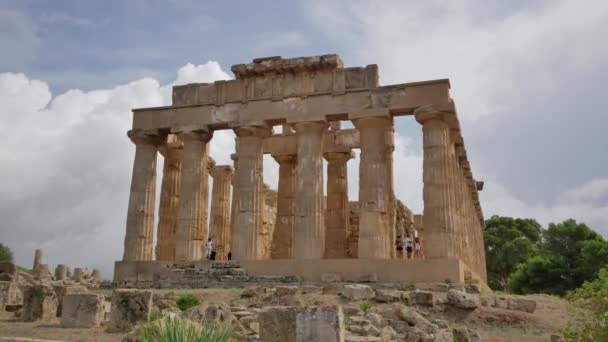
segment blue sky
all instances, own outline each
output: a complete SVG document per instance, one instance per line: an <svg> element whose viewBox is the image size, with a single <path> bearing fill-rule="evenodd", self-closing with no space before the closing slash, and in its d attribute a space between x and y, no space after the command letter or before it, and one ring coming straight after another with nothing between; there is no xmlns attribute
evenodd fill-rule
<svg viewBox="0 0 608 342"><path fill-rule="evenodd" d="M19 262L29 264L34 248L43 246L52 264L77 259L110 273L111 261L121 257L133 148L125 136L130 124L130 108L168 104L171 85L232 77L229 66L265 56L297 57L330 53L339 53L348 67L378 63L382 85L450 77L467 148L475 176L487 182L481 198L486 217L494 214L533 217L544 223L574 217L608 236L608 151L605 81L608 77L608 46L600 38L608 36L608 3L604 1L543 0L529 1L293 1L37 1L1 1L0 6L0 165L0 217L6 218L0 228L0 240L14 247ZM420 127L411 117L396 120L398 140L395 158L397 195L412 209L421 211L421 164ZM214 137L215 159L227 158L233 148L231 132L222 132ZM357 161L349 162L351 195L356 196ZM277 167L267 160L265 180L274 187ZM105 248L93 255L85 247L92 237Z"/></svg>

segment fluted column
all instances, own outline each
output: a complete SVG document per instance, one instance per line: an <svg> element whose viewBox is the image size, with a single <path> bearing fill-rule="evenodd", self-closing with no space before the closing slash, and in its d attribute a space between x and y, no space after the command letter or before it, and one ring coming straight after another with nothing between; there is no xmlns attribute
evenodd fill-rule
<svg viewBox="0 0 608 342"><path fill-rule="evenodd" d="M347 161L353 158L353 154L350 150L349 152L344 152L326 153L324 156L328 163L327 168L327 190L325 228L325 247L324 258L346 258L347 248L347 238L349 223L348 187L347 166Z"/></svg>
<svg viewBox="0 0 608 342"><path fill-rule="evenodd" d="M175 259L179 261L192 261L202 259L204 246L206 238L207 222L206 214L208 202L208 149L207 144L212 136L212 132L202 131L191 131L178 134L184 143L183 151L181 181L181 194L179 202L178 219L176 235L176 246Z"/></svg>
<svg viewBox="0 0 608 342"><path fill-rule="evenodd" d="M272 129L267 127L242 127L233 129L237 136L237 153L238 167L236 167L234 184L235 188L235 212L231 235L231 251L234 260L254 260L259 258L258 243L258 233L261 228L263 211L263 139L271 135Z"/></svg>
<svg viewBox="0 0 608 342"><path fill-rule="evenodd" d="M215 166L212 171L213 183L211 207L210 238L214 241L216 253L217 260L226 260L230 244L230 196L232 176L233 170L231 166L226 165Z"/></svg>
<svg viewBox="0 0 608 342"><path fill-rule="evenodd" d="M388 137L392 129L392 119L387 117L371 117L353 120L354 124L360 133L360 141L361 151L359 177L359 201L360 205L358 255L359 258L390 258L389 246L391 245L390 236L390 198L392 191L390 183L387 156L387 150L391 148L390 142Z"/></svg>
<svg viewBox="0 0 608 342"><path fill-rule="evenodd" d="M156 260L165 261L170 261L175 260L177 222L180 196L182 155L181 142L175 141L167 144L164 148L164 160L159 209L159 221L157 231Z"/></svg>
<svg viewBox="0 0 608 342"><path fill-rule="evenodd" d="M132 130L127 134L136 146L135 156L132 176L127 217L126 232L124 243L124 248L123 261L143 261L152 260L152 250L154 223L156 172L157 149L161 141L160 136Z"/></svg>
<svg viewBox="0 0 608 342"><path fill-rule="evenodd" d="M455 256L454 242L457 237L453 236L454 221L452 211L454 205L450 190L450 183L453 179L450 167L450 129L447 123L442 119L442 113L431 110L422 110L415 113L416 120L423 125L423 197L424 203L423 222L426 240L425 249L425 255L430 258Z"/></svg>
<svg viewBox="0 0 608 342"><path fill-rule="evenodd" d="M297 140L296 192L295 199L295 216L293 240L293 254L295 259L321 259L325 251L325 225L324 218L323 165L322 155L323 151L323 136L327 128L327 122L303 122L294 124Z"/></svg>
<svg viewBox="0 0 608 342"><path fill-rule="evenodd" d="M394 191L394 175L393 164L394 142L394 128L392 127L386 134L387 141L386 156L386 162L387 178L389 194L388 193L389 201L388 209L389 223L389 232L387 240L387 248L389 252L390 258L396 258L396 248L395 243L397 235L396 218L396 212L397 208L396 197Z"/></svg>
<svg viewBox="0 0 608 342"><path fill-rule="evenodd" d="M271 259L285 259L293 257L292 241L293 237L295 213L296 170L296 163L297 159L295 155L273 155L273 157L279 164L279 177L277 199L277 215L272 240Z"/></svg>

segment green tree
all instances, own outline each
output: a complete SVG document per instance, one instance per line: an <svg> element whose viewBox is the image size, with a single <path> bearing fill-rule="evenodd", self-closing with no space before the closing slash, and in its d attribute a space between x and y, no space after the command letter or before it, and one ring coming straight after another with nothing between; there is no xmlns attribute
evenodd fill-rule
<svg viewBox="0 0 608 342"><path fill-rule="evenodd" d="M0 262L13 262L13 254L9 247L4 245L1 242L0 245Z"/></svg>
<svg viewBox="0 0 608 342"><path fill-rule="evenodd" d="M515 270L517 266L536 254L540 246L542 229L539 223L532 219L526 219L496 216L492 216L490 219L486 220L486 227L484 231L484 235L489 286L496 290L509 291L508 285L510 276Z"/></svg>
<svg viewBox="0 0 608 342"><path fill-rule="evenodd" d="M586 282L579 288L568 295L568 299L572 302L573 306L579 308L574 312L574 316L568 324L563 333L569 341L608 341L608 266L598 271L598 276L595 280Z"/></svg>
<svg viewBox="0 0 608 342"><path fill-rule="evenodd" d="M550 224L547 230L543 232L543 239L538 257L531 258L519 266L511 277L510 285L515 293L545 293L563 295L581 286L584 281L593 279L597 276L599 269L608 263L608 243L598 234L583 223L578 223L572 218L561 223Z"/></svg>

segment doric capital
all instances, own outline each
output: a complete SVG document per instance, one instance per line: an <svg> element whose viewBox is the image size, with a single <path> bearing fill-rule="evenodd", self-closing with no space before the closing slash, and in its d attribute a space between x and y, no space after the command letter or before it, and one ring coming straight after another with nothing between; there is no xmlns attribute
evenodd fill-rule
<svg viewBox="0 0 608 342"><path fill-rule="evenodd" d="M324 153L324 157L328 162L329 163L345 163L349 160L353 158L354 158L354 153L351 151L347 152L334 152Z"/></svg>
<svg viewBox="0 0 608 342"><path fill-rule="evenodd" d="M214 159L212 157L208 156L207 159L207 169L210 174L211 174L213 170L216 165L216 163Z"/></svg>
<svg viewBox="0 0 608 342"><path fill-rule="evenodd" d="M217 165L216 167L215 165L211 171L211 174L214 178L218 176L228 176L232 174L233 170L232 166L228 165Z"/></svg>
<svg viewBox="0 0 608 342"><path fill-rule="evenodd" d="M247 126L243 127L237 127L233 129L238 138L254 136L263 139L272 135L273 132L272 127L266 126Z"/></svg>
<svg viewBox="0 0 608 342"><path fill-rule="evenodd" d="M280 165L285 164L295 164L297 161L297 155L293 154L295 155L272 155L272 156Z"/></svg>
<svg viewBox="0 0 608 342"><path fill-rule="evenodd" d="M447 109L438 107L433 105L429 105L420 107L414 111L414 114L416 121L423 125L428 122L435 120L439 120L440 121L445 122L445 117L446 113L448 113Z"/></svg>
<svg viewBox="0 0 608 342"><path fill-rule="evenodd" d="M352 120L353 125L360 131L365 129L372 128L378 128L393 129L393 121L391 117L383 116L374 116L372 117L365 117L359 118Z"/></svg>
<svg viewBox="0 0 608 342"><path fill-rule="evenodd" d="M209 142L211 139L213 135L213 131L199 130L194 130L190 131L183 131L178 133L180 139L185 142L186 141L196 141Z"/></svg>
<svg viewBox="0 0 608 342"><path fill-rule="evenodd" d="M318 133L327 130L328 124L326 121L309 121L307 122L299 122L292 124L292 126L296 132L297 133L317 132Z"/></svg>
<svg viewBox="0 0 608 342"><path fill-rule="evenodd" d="M127 135L135 145L143 144L147 144L151 145L158 146L164 142L166 138L162 135L156 130L143 130L136 129L127 131Z"/></svg>

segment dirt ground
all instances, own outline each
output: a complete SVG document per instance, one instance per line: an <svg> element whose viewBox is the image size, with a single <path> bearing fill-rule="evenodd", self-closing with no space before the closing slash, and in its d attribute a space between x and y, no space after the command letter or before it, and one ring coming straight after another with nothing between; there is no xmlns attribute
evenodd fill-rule
<svg viewBox="0 0 608 342"><path fill-rule="evenodd" d="M479 331L483 341L492 341L501 342L516 341L531 342L550 341L551 334L557 334L568 322L568 305L565 300L551 296L535 295L525 297L537 301L537 309L533 314L487 307L481 307L471 312L455 310L439 305L432 308L419 307L420 311L429 318L439 318L448 321L451 326L465 325ZM59 321L29 323L16 321L11 313L0 313L0 341L19 341L14 338L33 338L48 341L121 341L125 334L106 334L103 327L95 329L67 329L59 327ZM202 302L219 303L230 306L259 307L273 305L302 305L339 304L346 308L358 308L360 303L348 301L336 295L309 294L280 297L256 298L240 299L241 289L185 289L183 290L153 290L156 295L163 296L170 292L178 296L184 293L196 294ZM381 304L371 301L371 312L381 312L390 309L392 304ZM111 291L97 291L109 296ZM440 299L446 293L436 293Z"/></svg>

